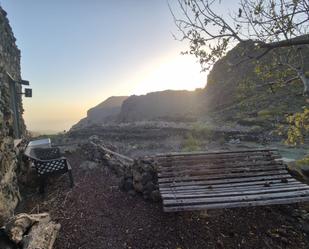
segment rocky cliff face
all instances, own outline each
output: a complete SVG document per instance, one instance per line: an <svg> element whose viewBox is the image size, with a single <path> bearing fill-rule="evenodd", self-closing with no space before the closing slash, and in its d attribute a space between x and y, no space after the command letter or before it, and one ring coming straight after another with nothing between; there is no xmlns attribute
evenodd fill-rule
<svg viewBox="0 0 309 249"><path fill-rule="evenodd" d="M14 139L21 135L25 130L25 126L22 117L23 108L20 95L13 96L12 91L13 83L7 75L8 72L15 80L21 80L20 69L20 52L15 43L15 39L4 10L0 6L0 226L4 219L5 219L11 215L18 202L20 197L17 182L16 172L17 168L17 156L14 147ZM16 92L21 92L21 86L16 85ZM14 120L14 113L16 114Z"/></svg>
<svg viewBox="0 0 309 249"><path fill-rule="evenodd" d="M93 125L98 125L115 121L115 120L120 112L123 101L127 99L129 97L127 96L112 96L107 99L96 106L92 108L87 111L87 117L81 120L75 125L74 124L73 128L81 128Z"/></svg>
<svg viewBox="0 0 309 249"><path fill-rule="evenodd" d="M240 121L248 118L267 119L266 122L271 123L279 118L284 118L284 113L288 113L298 111L305 102L304 97L301 96L302 92L302 86L300 82L294 82L293 84L278 88L272 93L268 87L259 87L262 85L268 83L261 80L261 75L257 75L256 70L257 65L255 60L248 60L242 63L237 63L244 60L246 55L251 53L254 49L254 45L252 41L248 41L238 45L230 51L223 58L216 62L208 76L207 84L204 89L200 89L193 91L166 91L149 93L145 95L137 96L133 95L124 100L121 106L112 111L115 119L109 119L120 123L124 122L147 121L159 120L170 121L194 121L199 118L211 115L216 119L222 119L234 121ZM103 124L101 116L105 117L108 109L95 107L89 110L88 115L91 119L83 120L79 123L89 124L89 120L96 120L97 124ZM270 64L273 56L276 56L272 51L262 58L261 63L265 65ZM305 64L309 71L309 56L304 56ZM304 47L303 50L305 55L309 55L309 49ZM286 48L275 50L280 53L286 53ZM263 117L258 117L260 113L268 114ZM254 52L259 54L259 50Z"/></svg>
<svg viewBox="0 0 309 249"><path fill-rule="evenodd" d="M251 54L254 49L254 45L252 41L248 41L238 45L230 51L221 60L217 61L208 76L206 90L207 94L204 105L207 110L222 110L244 100L240 95L246 98L246 102L253 101L252 97L260 97L260 108L265 108L270 104L275 104L279 99L285 103L288 101L293 101L289 103L294 103L298 106L294 99L302 93L302 87L300 81L278 89L273 94L268 87L258 87L267 83L261 79L261 75L257 75L256 71L257 61L255 60L249 60L243 61L247 58L243 55ZM273 51L262 57L259 64L267 65L272 62L272 57L276 56ZM308 68L309 64L308 56L305 56L304 66ZM277 53L286 53L286 47L275 51ZM309 55L309 50L303 46L304 55ZM258 54L262 53L257 50L254 54ZM283 66L282 70L287 70ZM256 109L260 109L258 105ZM279 102L279 105L284 104ZM241 63L237 62L244 61Z"/></svg>
<svg viewBox="0 0 309 249"><path fill-rule="evenodd" d="M204 96L204 91L200 90L192 91L178 91L166 90L168 91L155 92L149 93L145 95L137 96L133 95L124 101L118 119L121 122L143 121L148 120L182 121L191 121L196 119L201 108L201 101Z"/></svg>

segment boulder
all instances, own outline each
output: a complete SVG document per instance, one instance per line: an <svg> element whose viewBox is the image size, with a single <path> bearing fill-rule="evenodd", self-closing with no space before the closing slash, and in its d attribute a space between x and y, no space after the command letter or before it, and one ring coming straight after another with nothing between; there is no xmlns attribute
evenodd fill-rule
<svg viewBox="0 0 309 249"><path fill-rule="evenodd" d="M302 174L309 178L309 165L304 165L300 166L300 167Z"/></svg>
<svg viewBox="0 0 309 249"><path fill-rule="evenodd" d="M290 174L297 179L303 182L307 181L306 180L300 168L300 166L299 166L294 162L290 162L289 164L288 162L288 166L287 168Z"/></svg>
<svg viewBox="0 0 309 249"><path fill-rule="evenodd" d="M148 182L145 186L144 184L144 190L149 192L150 193L156 189L156 187L152 182Z"/></svg>
<svg viewBox="0 0 309 249"><path fill-rule="evenodd" d="M142 175L141 181L143 185L145 185L149 182L152 182L152 177L153 179L151 172L144 172Z"/></svg>
<svg viewBox="0 0 309 249"><path fill-rule="evenodd" d="M140 182L142 179L142 175L138 170L134 169L133 170L132 174L133 172L133 180L137 182Z"/></svg>
<svg viewBox="0 0 309 249"><path fill-rule="evenodd" d="M142 183L138 181L134 181L133 184L134 188L136 192L142 193L144 188Z"/></svg>

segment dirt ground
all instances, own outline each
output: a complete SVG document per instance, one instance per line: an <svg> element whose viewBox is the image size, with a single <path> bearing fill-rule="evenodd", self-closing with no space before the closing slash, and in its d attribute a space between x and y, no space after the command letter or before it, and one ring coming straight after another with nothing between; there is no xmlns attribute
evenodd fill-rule
<svg viewBox="0 0 309 249"><path fill-rule="evenodd" d="M104 165L86 170L79 167L84 158L81 153L77 152L68 156L72 166L75 183L75 187L70 189L67 174L50 180L45 197L41 196L33 190L28 190L20 209L24 211L34 213L47 211L51 213L52 218L61 224L62 228L56 242L55 249L118 249L122 248L143 249L183 249L236 248L253 249L274 248L309 249L309 238L305 231L301 214L305 212L297 205L274 206L270 207L243 208L224 210L215 210L210 212L164 213L160 203L153 203L145 201L139 196L132 196L118 190L118 180Z"/></svg>

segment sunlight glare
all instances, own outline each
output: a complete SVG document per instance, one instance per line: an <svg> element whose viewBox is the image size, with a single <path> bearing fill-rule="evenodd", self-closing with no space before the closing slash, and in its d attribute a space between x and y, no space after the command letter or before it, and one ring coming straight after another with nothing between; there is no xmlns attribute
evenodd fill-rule
<svg viewBox="0 0 309 249"><path fill-rule="evenodd" d="M160 63L157 64L152 67L153 69L146 72L131 85L135 85L132 90L131 94L139 95L141 94L145 94L149 92L167 90L193 90L197 88L201 88L205 87L206 83L206 73L201 72L201 66L197 63L195 58L187 56L182 55L178 55L178 56L164 60Z"/></svg>

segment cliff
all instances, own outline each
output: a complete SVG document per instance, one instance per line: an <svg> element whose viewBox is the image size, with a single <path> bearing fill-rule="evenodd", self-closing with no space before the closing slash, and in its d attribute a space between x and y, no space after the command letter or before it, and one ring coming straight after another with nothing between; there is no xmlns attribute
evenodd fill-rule
<svg viewBox="0 0 309 249"><path fill-rule="evenodd" d="M203 105L205 114L214 113L217 117L219 116L224 119L240 122L244 119L248 119L252 120L257 119L259 120L267 118L271 123L273 120L284 119L284 114L299 111L305 103L305 99L302 95L303 86L299 80L292 82L288 84L274 85L272 89L266 84L272 81L272 78L264 81L261 75L269 73L262 71L257 75L257 60L249 60L243 61L246 59L245 55L254 50L254 45L252 41L248 41L238 45L230 51L221 60L217 61L208 76L207 83L205 90L206 94ZM279 54L283 55L287 53L287 48L281 48L267 54L259 61L260 65L266 66L270 66L274 57ZM309 48L302 47L304 58L304 71L309 70ZM277 68L273 73L275 76L279 71L286 72L287 67ZM256 51L259 55L262 51ZM245 61L241 63L237 62Z"/></svg>
<svg viewBox="0 0 309 249"><path fill-rule="evenodd" d="M180 91L166 90L168 91L154 92L139 96L133 95L123 102L121 110L118 117L118 121L122 122L126 122L152 120L179 121L191 121L196 119L202 107L201 102L204 97L204 91L200 90L192 91Z"/></svg>
<svg viewBox="0 0 309 249"><path fill-rule="evenodd" d="M77 124L72 127L75 128L81 128L93 125L97 125L110 122L115 121L115 120L120 112L123 101L127 99L129 97L125 96L112 96L102 102L96 106L92 108L87 111L87 117L86 117L78 122Z"/></svg>
<svg viewBox="0 0 309 249"><path fill-rule="evenodd" d="M288 85L277 87L272 92L268 86L260 87L266 84L256 72L257 64L257 60L247 60L242 63L237 63L246 59L246 54L250 54L254 50L258 55L261 51L256 50L252 41L248 41L238 45L227 53L223 58L216 62L208 76L205 88L192 91L174 91L170 90L158 92L154 92L139 96L134 95L129 97L123 101L122 105L113 110L112 114L113 118L107 119L119 123L123 122L146 121L160 120L169 121L194 121L201 118L211 117L215 119L239 122L243 124L254 125L257 123L263 124L264 121L269 124L275 120L284 119L284 114L299 111L306 101L302 95L302 85L298 80ZM105 118L108 109L95 107L89 110L87 119L80 122L87 125L94 123L99 124L106 122ZM271 65L273 56L278 56L271 51L260 60L261 65ZM309 48L303 47L305 69L309 70ZM286 54L286 47L275 51L277 53ZM281 69L277 69L284 72L285 68ZM267 114L262 117L259 114Z"/></svg>

